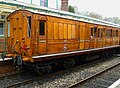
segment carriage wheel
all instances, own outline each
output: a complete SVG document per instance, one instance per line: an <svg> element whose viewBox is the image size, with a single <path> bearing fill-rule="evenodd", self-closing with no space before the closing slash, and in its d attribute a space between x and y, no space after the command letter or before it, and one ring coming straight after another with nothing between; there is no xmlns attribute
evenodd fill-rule
<svg viewBox="0 0 120 88"><path fill-rule="evenodd" d="M20 56L15 56L17 57L13 58L13 66L14 66L17 71L18 69L18 71L22 69L22 63L23 65L22 57Z"/></svg>

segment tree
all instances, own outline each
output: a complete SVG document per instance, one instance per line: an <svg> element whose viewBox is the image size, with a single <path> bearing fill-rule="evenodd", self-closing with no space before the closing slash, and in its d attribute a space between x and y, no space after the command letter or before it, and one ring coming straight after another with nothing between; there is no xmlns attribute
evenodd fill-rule
<svg viewBox="0 0 120 88"><path fill-rule="evenodd" d="M120 24L120 19L117 17L106 17L102 20L108 21L113 23Z"/></svg>
<svg viewBox="0 0 120 88"><path fill-rule="evenodd" d="M73 6L72 8L71 4L68 9L69 12L75 13L75 10Z"/></svg>
<svg viewBox="0 0 120 88"><path fill-rule="evenodd" d="M78 9L78 7L74 6L74 10L76 14L81 14Z"/></svg>
<svg viewBox="0 0 120 88"><path fill-rule="evenodd" d="M120 19L117 17L113 17L113 18L112 22L118 24L120 24Z"/></svg>
<svg viewBox="0 0 120 88"><path fill-rule="evenodd" d="M107 21L112 22L112 18L110 17L105 17L103 20Z"/></svg>
<svg viewBox="0 0 120 88"><path fill-rule="evenodd" d="M69 9L68 7L69 12L75 13L78 14L85 16L86 16L98 19L103 20L117 24L120 24L120 19L117 17L104 17L101 15L94 12L85 11L81 12L79 12L77 7L76 6L72 7L74 6L69 6Z"/></svg>
<svg viewBox="0 0 120 88"><path fill-rule="evenodd" d="M103 19L103 16L95 13L95 12L84 11L80 14L86 16L87 16L98 19Z"/></svg>

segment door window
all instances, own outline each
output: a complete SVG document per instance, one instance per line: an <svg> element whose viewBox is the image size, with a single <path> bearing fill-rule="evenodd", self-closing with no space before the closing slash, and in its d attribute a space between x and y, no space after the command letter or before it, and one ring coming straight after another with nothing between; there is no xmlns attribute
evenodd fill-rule
<svg viewBox="0 0 120 88"><path fill-rule="evenodd" d="M45 35L45 21L39 21L39 35Z"/></svg>
<svg viewBox="0 0 120 88"><path fill-rule="evenodd" d="M30 37L31 33L31 16L29 16L28 18L27 16L28 28L28 37Z"/></svg>

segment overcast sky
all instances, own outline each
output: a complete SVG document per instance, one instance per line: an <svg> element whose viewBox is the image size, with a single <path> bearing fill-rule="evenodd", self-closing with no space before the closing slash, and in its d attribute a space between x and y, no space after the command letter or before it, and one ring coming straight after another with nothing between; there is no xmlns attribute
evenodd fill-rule
<svg viewBox="0 0 120 88"><path fill-rule="evenodd" d="M86 11L94 12L98 14L103 15L105 17L119 17L120 19L120 0L69 0L69 5L70 5L78 7L79 12ZM52 8L56 8L56 2L57 0L47 0L49 1L48 5L49 4L48 6ZM31 1L33 1L33 4L35 4L39 5L40 4L40 0L33 0ZM19 0L18 1L30 2L31 0ZM60 9L61 1L61 0L58 0L58 4L60 6L58 6Z"/></svg>
<svg viewBox="0 0 120 88"><path fill-rule="evenodd" d="M70 5L78 7L79 11L81 12L87 10L85 11L95 12L99 14L104 16L105 18L105 16L108 17L114 17L115 16L120 18L120 0L69 0L69 3Z"/></svg>

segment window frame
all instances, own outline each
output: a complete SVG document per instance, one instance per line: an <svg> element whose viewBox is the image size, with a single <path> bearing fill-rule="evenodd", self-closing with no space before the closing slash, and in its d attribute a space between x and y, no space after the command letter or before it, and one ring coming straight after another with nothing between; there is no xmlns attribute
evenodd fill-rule
<svg viewBox="0 0 120 88"><path fill-rule="evenodd" d="M94 36L93 31L94 33L94 27L91 27L91 31L90 34L91 32L90 36L93 37Z"/></svg>
<svg viewBox="0 0 120 88"><path fill-rule="evenodd" d="M3 28L1 28L0 29L2 29L2 33L3 31L2 35L1 33L0 36L4 36L4 31L5 27L5 22L0 22L1 23L3 23Z"/></svg>
<svg viewBox="0 0 120 88"><path fill-rule="evenodd" d="M98 33L97 32L98 28L96 27L94 27L93 30L94 34L93 35L94 38L97 38L98 37Z"/></svg>
<svg viewBox="0 0 120 88"><path fill-rule="evenodd" d="M30 37L31 36L31 32L32 22L32 18L33 17L29 16L27 18L28 29L27 27L27 37Z"/></svg>
<svg viewBox="0 0 120 88"><path fill-rule="evenodd" d="M10 19L7 23L7 36L10 37Z"/></svg>
<svg viewBox="0 0 120 88"><path fill-rule="evenodd" d="M43 6L47 7L47 0L40 0L40 5Z"/></svg>

